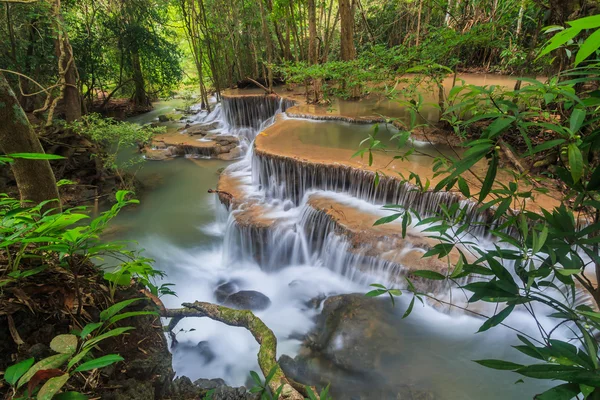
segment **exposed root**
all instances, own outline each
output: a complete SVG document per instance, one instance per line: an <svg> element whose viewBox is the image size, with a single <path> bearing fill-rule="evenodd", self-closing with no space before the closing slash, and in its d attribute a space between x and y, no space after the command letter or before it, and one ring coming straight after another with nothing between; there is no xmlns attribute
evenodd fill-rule
<svg viewBox="0 0 600 400"><path fill-rule="evenodd" d="M276 360L276 353L277 341L275 336L271 330L257 317L249 310L237 310L215 304L197 301L193 303L183 303L184 308L178 309L167 309L162 314L163 317L170 317L177 321L185 317L207 317L214 320L219 321L231 326L239 327L243 327L250 331L260 346L258 356L258 364L266 377L275 366L277 370L268 385L274 394L282 384L283 388L281 395L281 399L292 400L304 400L304 396L299 392L285 375ZM169 324L169 328L173 328L172 324Z"/></svg>

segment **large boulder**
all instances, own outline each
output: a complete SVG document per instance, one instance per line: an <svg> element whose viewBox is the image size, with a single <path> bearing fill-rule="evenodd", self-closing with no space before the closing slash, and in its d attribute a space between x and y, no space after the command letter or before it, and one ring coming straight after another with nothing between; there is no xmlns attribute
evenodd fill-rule
<svg viewBox="0 0 600 400"><path fill-rule="evenodd" d="M310 347L341 368L352 371L361 372L368 372L381 366L381 360L401 354L404 343L398 332L395 310L391 303L382 299L368 298L361 294L351 294L330 297L325 300L322 313L318 318L316 326L311 335Z"/></svg>
<svg viewBox="0 0 600 400"><path fill-rule="evenodd" d="M256 291L248 290L243 290L230 295L225 299L223 303L227 306L233 308L242 310L247 310L258 311L263 310L269 307L271 303L270 299L262 293Z"/></svg>
<svg viewBox="0 0 600 400"><path fill-rule="evenodd" d="M401 354L404 346L404 341L400 332L402 322L397 308L393 307L388 299L380 298L368 298L361 294L350 294L329 297L324 302L322 312L318 317L314 328L308 335L300 354L293 359L284 355L278 361L287 376L302 383L323 387L330 383L333 397L363 400L377 399L428 400L434 399L433 394L398 380L397 369L391 367Z"/></svg>

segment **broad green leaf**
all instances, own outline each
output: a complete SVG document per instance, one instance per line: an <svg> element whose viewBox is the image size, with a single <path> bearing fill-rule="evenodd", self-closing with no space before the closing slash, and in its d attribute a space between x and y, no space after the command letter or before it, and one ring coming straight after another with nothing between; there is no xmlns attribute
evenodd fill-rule
<svg viewBox="0 0 600 400"><path fill-rule="evenodd" d="M120 328L117 328L84 342L84 348L88 348L93 346L101 341L110 337L118 336L130 330L135 329L132 327L124 327Z"/></svg>
<svg viewBox="0 0 600 400"><path fill-rule="evenodd" d="M483 332L502 323L510 314L514 310L515 306L511 305L502 310L497 314L486 320L483 325L479 328L478 333Z"/></svg>
<svg viewBox="0 0 600 400"><path fill-rule="evenodd" d="M404 214L402 213L397 213L389 216L383 217L374 222L374 226L389 223L397 219Z"/></svg>
<svg viewBox="0 0 600 400"><path fill-rule="evenodd" d="M117 303L105 310L100 313L100 320L104 322L112 317L131 304L138 301L144 298L133 298L135 299L130 299Z"/></svg>
<svg viewBox="0 0 600 400"><path fill-rule="evenodd" d="M39 160L56 160L63 159L66 157L51 154L37 153L13 153L8 155L9 157L22 159Z"/></svg>
<svg viewBox="0 0 600 400"><path fill-rule="evenodd" d="M37 400L52 400L55 394L65 385L69 378L69 374L64 374L64 375L52 378L47 381L41 388L37 396Z"/></svg>
<svg viewBox="0 0 600 400"><path fill-rule="evenodd" d="M367 292L365 295L367 297L376 297L384 294L387 293L387 290L381 289L378 289Z"/></svg>
<svg viewBox="0 0 600 400"><path fill-rule="evenodd" d="M550 389L539 395L535 396L535 400L571 400L580 393L579 386L576 384L561 384L563 385L556 386Z"/></svg>
<svg viewBox="0 0 600 400"><path fill-rule="evenodd" d="M403 315L402 318L403 319L409 316L413 309L415 300L415 296L412 298L407 309Z"/></svg>
<svg viewBox="0 0 600 400"><path fill-rule="evenodd" d="M50 344L50 348L56 352L59 353L69 354L73 354L77 349L78 341L76 336L71 334L65 334L63 335L59 335L53 338Z"/></svg>
<svg viewBox="0 0 600 400"><path fill-rule="evenodd" d="M111 318L107 321L109 325L110 325L123 319L139 316L152 315L158 316L159 315L157 312L153 311L136 311L132 312L129 312L116 315Z"/></svg>
<svg viewBox="0 0 600 400"><path fill-rule="evenodd" d="M91 370L105 367L114 363L119 362L125 360L119 355L114 354L110 354L86 362L78 366L74 371L79 372Z"/></svg>
<svg viewBox="0 0 600 400"><path fill-rule="evenodd" d="M71 355L69 354L57 354L43 359L32 366L18 381L17 388L19 388L29 381L33 376L37 372L41 370L52 369L58 368L64 364L68 360Z"/></svg>
<svg viewBox="0 0 600 400"><path fill-rule="evenodd" d="M542 57L543 55L547 54L563 45L575 37L581 32L582 28L571 27L560 32L551 38L546 45L542 50L538 56L538 58Z"/></svg>
<svg viewBox="0 0 600 400"><path fill-rule="evenodd" d="M573 110L570 119L570 129L573 134L577 133L583 124L585 120L586 114L586 110L578 107Z"/></svg>
<svg viewBox="0 0 600 400"><path fill-rule="evenodd" d="M580 150L575 143L570 143L568 147L568 158L571 175L576 184L581 178L583 174L583 158L582 154Z"/></svg>
<svg viewBox="0 0 600 400"><path fill-rule="evenodd" d="M79 335L82 339L86 339L87 336L97 329L103 325L102 321L97 323L90 323L84 326L82 330Z"/></svg>
<svg viewBox="0 0 600 400"><path fill-rule="evenodd" d="M566 381L570 382L581 383L592 386L600 386L600 376L594 371L589 371L579 367L559 365L549 364L536 364L534 365L525 366L516 370L517 373L535 379L553 379Z"/></svg>
<svg viewBox="0 0 600 400"><path fill-rule="evenodd" d="M502 370L516 370L524 366L511 362L501 360L489 359L485 359L483 360L473 360L477 363L485 367L493 369Z"/></svg>
<svg viewBox="0 0 600 400"><path fill-rule="evenodd" d="M29 358L11 366L7 368L4 374L4 380L12 386L16 385L15 384L24 373L28 371L30 367L34 364L35 360L34 358Z"/></svg>

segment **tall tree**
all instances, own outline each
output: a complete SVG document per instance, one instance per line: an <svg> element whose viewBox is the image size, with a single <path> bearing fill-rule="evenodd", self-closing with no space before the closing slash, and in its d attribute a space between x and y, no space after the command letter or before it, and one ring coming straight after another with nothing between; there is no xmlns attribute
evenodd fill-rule
<svg viewBox="0 0 600 400"><path fill-rule="evenodd" d="M356 58L356 50L354 44L354 5L353 0L339 0L339 4L341 23L341 59L344 61L352 60Z"/></svg>
<svg viewBox="0 0 600 400"><path fill-rule="evenodd" d="M0 149L4 154L25 153L44 153L43 149L15 95L1 72L0 75L0 122ZM54 174L47 160L15 159L11 166L22 201L30 201L35 204L45 201L57 199L57 202L49 203L48 207L60 207L59 195Z"/></svg>

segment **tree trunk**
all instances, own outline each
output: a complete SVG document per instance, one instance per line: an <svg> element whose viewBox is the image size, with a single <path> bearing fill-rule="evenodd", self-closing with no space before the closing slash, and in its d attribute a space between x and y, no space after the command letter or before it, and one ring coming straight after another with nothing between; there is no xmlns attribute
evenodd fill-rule
<svg viewBox="0 0 600 400"><path fill-rule="evenodd" d="M61 58L61 47L59 43L55 43L57 54L65 72L64 81L64 85L65 83L63 102L65 110L65 120L68 122L72 122L81 118L82 113L80 93L78 87L78 74L76 68L71 45L70 44L66 32L63 32L63 43L64 57Z"/></svg>
<svg viewBox="0 0 600 400"><path fill-rule="evenodd" d="M266 75L269 90L272 91L273 81L273 76L272 69L271 65L273 61L273 48L271 35L268 23L264 3L263 5L263 0L259 0L261 16L262 29L264 38L265 38L267 50L267 61L268 65L266 66L267 70L267 77Z"/></svg>
<svg viewBox="0 0 600 400"><path fill-rule="evenodd" d="M44 153L43 149L15 95L2 74L0 72L0 121L4 121L0 126L0 149L4 154L25 153ZM28 201L36 205L43 201L52 200L57 200L49 203L44 209L55 208L60 209L60 202L54 174L47 160L38 160L16 159L10 165L16 181L22 203Z"/></svg>
<svg viewBox="0 0 600 400"><path fill-rule="evenodd" d="M316 9L315 0L308 0L308 9L309 31L309 64L316 64L318 56L317 53L316 39L317 35L316 16Z"/></svg>
<svg viewBox="0 0 600 400"><path fill-rule="evenodd" d="M516 37L518 38L520 34L522 29L522 25L525 7L525 0L522 0L521 3L519 11L517 24L516 33Z"/></svg>
<svg viewBox="0 0 600 400"><path fill-rule="evenodd" d="M419 2L418 15L417 24L416 37L416 41L415 45L418 47L419 46L420 38L421 22L422 12L423 0L420 0Z"/></svg>
<svg viewBox="0 0 600 400"><path fill-rule="evenodd" d="M146 106L149 104L149 100L146 94L145 84L140 62L139 53L135 51L131 53L131 61L133 73L133 77L135 88L135 92L133 100L135 105L142 106Z"/></svg>
<svg viewBox="0 0 600 400"><path fill-rule="evenodd" d="M341 23L341 59L344 61L354 60L356 56L356 52L353 39L354 33L354 14L353 5L351 0L339 0L339 4Z"/></svg>
<svg viewBox="0 0 600 400"><path fill-rule="evenodd" d="M445 15L444 24L448 27L450 27L451 14L452 4L452 0L448 0L447 10Z"/></svg>

